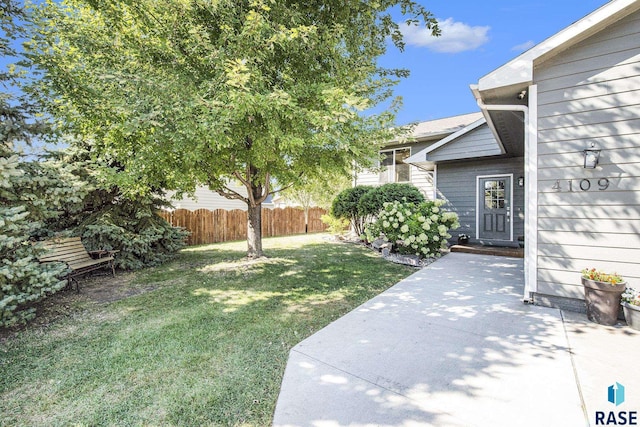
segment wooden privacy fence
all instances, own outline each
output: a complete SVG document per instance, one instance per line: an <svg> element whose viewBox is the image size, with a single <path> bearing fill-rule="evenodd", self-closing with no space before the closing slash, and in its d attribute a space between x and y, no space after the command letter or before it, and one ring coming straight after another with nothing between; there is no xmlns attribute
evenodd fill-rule
<svg viewBox="0 0 640 427"><path fill-rule="evenodd" d="M182 209L171 211L160 210L158 214L174 226L182 227L191 232L187 245L197 245L247 239L247 212L242 210L228 210L218 209L213 211L205 209L200 209L193 211ZM304 211L300 209L287 207L289 208L262 209L262 237L281 236L308 233L322 232L326 230L326 226L319 218L327 212L322 208L310 208L308 214L308 224L305 224Z"/></svg>

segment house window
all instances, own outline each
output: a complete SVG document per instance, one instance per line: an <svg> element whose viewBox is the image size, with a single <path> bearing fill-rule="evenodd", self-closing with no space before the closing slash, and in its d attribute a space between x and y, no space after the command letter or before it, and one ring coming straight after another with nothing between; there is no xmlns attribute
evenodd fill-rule
<svg viewBox="0 0 640 427"><path fill-rule="evenodd" d="M411 177L410 164L404 162L405 160L410 157L410 148L390 150L381 152L382 158L380 165L383 169L380 173L379 183L383 184L391 182L409 182Z"/></svg>

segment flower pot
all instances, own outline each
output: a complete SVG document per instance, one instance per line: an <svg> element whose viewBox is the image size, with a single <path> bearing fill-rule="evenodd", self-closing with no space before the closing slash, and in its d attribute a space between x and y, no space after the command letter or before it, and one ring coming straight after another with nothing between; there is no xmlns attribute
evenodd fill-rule
<svg viewBox="0 0 640 427"><path fill-rule="evenodd" d="M622 302L625 319L628 325L633 329L640 330L640 306L630 304L626 302Z"/></svg>
<svg viewBox="0 0 640 427"><path fill-rule="evenodd" d="M614 285L610 283L591 280L583 277L581 282L584 286L587 315L588 319L599 324L611 326L616 324L620 309L621 294L625 291L626 283L618 283Z"/></svg>

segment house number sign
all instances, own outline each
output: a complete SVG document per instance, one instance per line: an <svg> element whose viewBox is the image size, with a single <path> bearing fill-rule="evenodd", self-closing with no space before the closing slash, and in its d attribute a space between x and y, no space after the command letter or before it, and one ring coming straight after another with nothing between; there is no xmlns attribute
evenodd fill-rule
<svg viewBox="0 0 640 427"><path fill-rule="evenodd" d="M558 192L562 192L565 191L569 192L580 191L591 191L595 190L600 191L604 191L609 188L610 182L608 178L590 179L585 178L578 181L573 179L567 180L557 180L552 188ZM573 181L577 181L575 185ZM564 185L566 182L566 188Z"/></svg>

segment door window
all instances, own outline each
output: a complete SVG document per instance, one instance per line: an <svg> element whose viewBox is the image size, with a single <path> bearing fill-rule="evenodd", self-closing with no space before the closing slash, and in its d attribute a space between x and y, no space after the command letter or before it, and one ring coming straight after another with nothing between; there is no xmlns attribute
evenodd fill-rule
<svg viewBox="0 0 640 427"><path fill-rule="evenodd" d="M486 180L484 186L484 201L485 209L505 209L505 180Z"/></svg>

